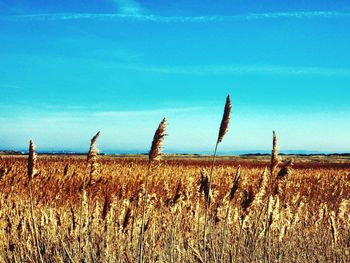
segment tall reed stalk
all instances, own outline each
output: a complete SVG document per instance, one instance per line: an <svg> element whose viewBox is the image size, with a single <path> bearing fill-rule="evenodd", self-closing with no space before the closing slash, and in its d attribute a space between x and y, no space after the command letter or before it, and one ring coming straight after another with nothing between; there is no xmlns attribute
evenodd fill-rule
<svg viewBox="0 0 350 263"><path fill-rule="evenodd" d="M90 168L89 171L89 182L91 182L92 178L97 171L98 166L97 162L97 158L98 150L96 143L98 138L100 134L100 132L96 132L98 133L91 139L89 151L87 155L87 167ZM79 222L79 232L78 245L79 245L78 249L80 261L83 262L84 260L82 253L81 241L82 237L82 226L83 206L84 196L86 185L86 176L84 173L83 178L83 180L81 192L81 196ZM87 207L88 213L88 223L87 221L89 232L89 238L91 257L92 261L94 261L92 250L92 246L91 233L89 216L90 204L90 196L88 193L87 199L88 209Z"/></svg>
<svg viewBox="0 0 350 263"><path fill-rule="evenodd" d="M273 204L272 203L270 199L272 198L272 191L273 185L275 180L276 170L279 164L278 151L278 145L277 136L275 131L273 131L273 144L271 156L270 171L269 183L268 188L268 194L266 199L267 205L266 203L265 220L264 242L264 262L269 261L269 233L271 218L270 212L272 209Z"/></svg>
<svg viewBox="0 0 350 263"><path fill-rule="evenodd" d="M166 128L166 118L163 118L163 119L159 125L154 135L151 148L149 152L149 155L148 170L145 177L145 183L143 196L142 215L141 227L140 232L138 246L138 253L139 263L143 263L143 245L144 241L145 223L145 217L147 204L148 194L148 186L149 178L151 171L151 167L154 161L158 159L160 156L164 138L167 135L165 134Z"/></svg>
<svg viewBox="0 0 350 263"><path fill-rule="evenodd" d="M230 118L231 108L231 102L229 94L226 99L226 101L223 115L219 131L218 138L216 142L214 153L213 153L211 166L208 181L208 194L206 195L205 214L205 218L203 234L203 241L204 259L204 263L208 262L207 261L207 237L208 219L209 215L210 195L211 179L213 175L214 166L217 154L218 145L222 142L224 136L227 132L228 130L228 126Z"/></svg>
<svg viewBox="0 0 350 263"><path fill-rule="evenodd" d="M35 146L32 140L30 140L29 145L28 168L27 166L28 176L28 187L30 203L30 209L31 219L33 227L33 232L35 247L36 247L40 262L44 262L42 257L39 240L38 241L38 236L36 223L34 213L33 197L32 194L31 184L33 177L37 174L36 165L36 161Z"/></svg>

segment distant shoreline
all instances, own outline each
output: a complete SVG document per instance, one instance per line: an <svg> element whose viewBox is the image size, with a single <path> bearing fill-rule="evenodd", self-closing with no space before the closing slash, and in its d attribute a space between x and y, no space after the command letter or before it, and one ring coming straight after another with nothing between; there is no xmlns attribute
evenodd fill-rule
<svg viewBox="0 0 350 263"><path fill-rule="evenodd" d="M350 153L325 153L309 152L311 153L301 151L300 153L296 152L295 153L291 153L287 152L283 152L279 153L280 156L301 157L313 157L318 156L323 157L321 156L328 157L350 157ZM57 156L82 156L86 155L86 152L57 151L38 151L37 153L38 155ZM232 153L233 154L225 153L219 153L218 156L221 157L264 157L271 156L271 153L262 152L264 153L258 152L253 152L251 153L236 153L238 154ZM98 154L102 156L119 157L139 157L146 156L149 154L147 153L104 153L102 152ZM212 154L205 153L165 153L164 156L173 157L208 157ZM26 151L2 150L0 150L0 156L13 155L26 155L29 153Z"/></svg>

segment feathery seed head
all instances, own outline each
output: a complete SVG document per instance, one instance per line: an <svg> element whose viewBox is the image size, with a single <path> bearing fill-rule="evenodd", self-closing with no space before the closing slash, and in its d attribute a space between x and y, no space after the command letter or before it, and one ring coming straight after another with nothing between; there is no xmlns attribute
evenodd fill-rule
<svg viewBox="0 0 350 263"><path fill-rule="evenodd" d="M165 132L166 128L166 118L163 118L163 119L159 125L154 135L150 152L149 153L149 161L151 162L154 160L158 159L159 155L160 157L163 141L165 136L166 136Z"/></svg>
<svg viewBox="0 0 350 263"><path fill-rule="evenodd" d="M89 162L95 159L97 155L98 151L98 149L96 143L97 140L100 134L100 130L91 140L90 146L87 158L88 163Z"/></svg>
<svg viewBox="0 0 350 263"><path fill-rule="evenodd" d="M271 157L271 164L270 171L272 176L279 163L278 152L278 147L277 136L274 130L273 133L273 147Z"/></svg>
<svg viewBox="0 0 350 263"><path fill-rule="evenodd" d="M226 103L225 105L224 112L220 127L218 138L218 143L222 142L222 140L224 136L227 132L228 131L229 119L230 121L231 103L230 96L228 95L226 99Z"/></svg>
<svg viewBox="0 0 350 263"><path fill-rule="evenodd" d="M35 175L36 175L37 171L35 167L36 165L36 161L35 146L32 140L30 140L29 144L29 148L28 165L28 177L30 181Z"/></svg>
<svg viewBox="0 0 350 263"><path fill-rule="evenodd" d="M89 166L90 164L90 172L89 185L92 181L92 177L96 174L98 170L98 166L97 159L98 149L96 143L98 138L100 134L100 132L97 132L97 133L91 140L89 151L87 157L87 161Z"/></svg>

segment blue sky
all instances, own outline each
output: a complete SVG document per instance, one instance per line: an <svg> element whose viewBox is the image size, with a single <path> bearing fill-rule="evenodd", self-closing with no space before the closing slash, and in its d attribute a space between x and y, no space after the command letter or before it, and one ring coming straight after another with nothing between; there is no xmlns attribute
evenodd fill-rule
<svg viewBox="0 0 350 263"><path fill-rule="evenodd" d="M100 145L101 151L146 151L150 146L154 131L163 116L167 116L169 125L164 151L191 152L211 151L214 145L221 118L226 95L231 94L233 109L229 132L220 147L221 152L235 151L270 150L272 129L278 132L281 150L300 150L334 152L350 152L350 51L350 1L271 1L233 0L211 1L136 1L132 0L50 1L0 0L0 121L0 149L26 149L30 137L36 142L39 150L85 150L95 132L101 130Z"/></svg>

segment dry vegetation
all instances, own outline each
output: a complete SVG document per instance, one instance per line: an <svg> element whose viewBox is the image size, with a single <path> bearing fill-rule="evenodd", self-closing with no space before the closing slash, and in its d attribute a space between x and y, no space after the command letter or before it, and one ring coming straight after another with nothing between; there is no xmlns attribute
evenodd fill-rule
<svg viewBox="0 0 350 263"><path fill-rule="evenodd" d="M317 168L314 164L296 164L285 181L282 191L275 196L269 233L268 260L284 262L349 262L349 230L350 164L338 168L326 167ZM199 262L203 260L203 234L205 203L204 193L200 193L202 169L210 169L210 160L175 160L167 159L158 163L151 173L149 183L148 205L146 212L144 255L145 262ZM142 158L128 159L103 157L98 159L99 165L98 174L86 186L86 192L90 193L90 218L87 212L87 195L84 193L82 229L82 258L87 262L134 262L138 260L138 246L142 214L143 182L148 169L148 161ZM264 261L264 233L265 223L263 211L268 188L263 189L262 164L253 161L223 160L217 159L211 186L210 221L207 239L208 262L220 261L221 246L224 239L223 262L235 262ZM45 262L79 262L79 221L80 199L84 176L89 173L85 159L76 157L39 157L37 161L38 174L32 180L35 216L41 253ZM1 170L0 195L0 262L33 262L39 259L32 233L26 159L22 157L2 157L0 163ZM232 200L229 195L239 163L241 166L241 174L238 188ZM225 236L224 230L227 207L230 207Z"/></svg>
<svg viewBox="0 0 350 263"><path fill-rule="evenodd" d="M28 159L21 156L0 156L0 262L7 262L317 262L350 262L350 201L350 161L344 157L340 162L303 159L296 158L293 163L286 158L279 158L277 150L277 138L274 133L271 159L216 158L216 150L227 131L230 109L230 103L228 97L214 155L209 158L166 158L157 161L165 134L165 118L156 131L148 158L118 158L98 156L96 145L99 133L93 137L87 157L67 156L36 156L31 141Z"/></svg>

